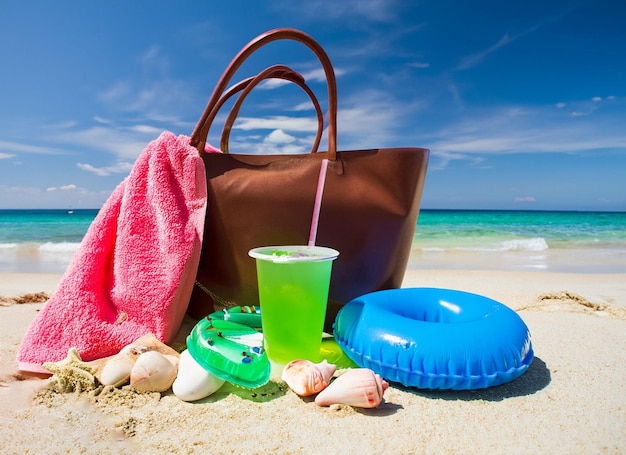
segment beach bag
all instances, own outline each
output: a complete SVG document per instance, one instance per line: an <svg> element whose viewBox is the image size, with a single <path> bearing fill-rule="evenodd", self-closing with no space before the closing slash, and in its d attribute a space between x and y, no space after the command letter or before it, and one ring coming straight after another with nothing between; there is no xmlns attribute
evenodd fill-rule
<svg viewBox="0 0 626 455"><path fill-rule="evenodd" d="M316 193L322 160L327 158L328 164L315 244L339 250L340 255L333 265L325 329L329 330L340 307L355 297L374 291L400 287L405 273L417 219L429 154L425 148L374 148L367 150L337 151L337 91L334 71L326 52L312 37L298 30L282 28L269 31L253 39L235 56L222 75L191 137L190 144L197 148L205 164L207 187L207 204L202 248L195 286L188 309L190 315L199 319L219 308L241 305L258 305L256 263L247 253L254 247L277 245L306 245L309 240ZM318 58L326 75L328 91L327 131L328 151L317 151L323 123L317 106L319 129L311 154L271 155L247 154L245 150L228 151L228 134L244 97L262 78L283 76L305 89L306 85L288 68L266 70L238 85L245 88L224 126L219 154L206 144L209 130L223 99L227 86L244 61L260 47L277 40L294 40L309 47Z"/></svg>

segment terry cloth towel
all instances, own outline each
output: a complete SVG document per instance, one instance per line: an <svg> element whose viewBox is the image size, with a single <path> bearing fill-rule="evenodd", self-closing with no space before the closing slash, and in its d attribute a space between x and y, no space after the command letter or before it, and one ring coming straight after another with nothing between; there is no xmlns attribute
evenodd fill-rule
<svg viewBox="0 0 626 455"><path fill-rule="evenodd" d="M70 348L75 347L83 360L88 361L114 354L143 335L152 333L163 342L170 342L176 334L183 320L194 284L200 256L207 197L206 178L203 161L195 148L189 145L189 138L164 132L141 153L128 176L113 192L92 223L53 295L34 319L23 339L17 355L20 370L48 373L41 365L45 362L54 362L65 358Z"/></svg>

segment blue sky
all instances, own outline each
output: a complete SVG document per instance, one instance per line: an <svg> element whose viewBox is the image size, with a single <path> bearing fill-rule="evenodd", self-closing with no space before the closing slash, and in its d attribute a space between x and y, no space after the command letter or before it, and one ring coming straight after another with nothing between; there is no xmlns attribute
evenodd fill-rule
<svg viewBox="0 0 626 455"><path fill-rule="evenodd" d="M34 1L0 0L0 208L98 208L128 173L141 150L163 130L190 135L222 70L245 43L266 30L286 26L301 29L314 37L327 51L336 69L339 95L338 142L340 150L401 146L428 147L432 151L421 208L576 210L626 210L626 3L622 0L538 1L398 1L388 0L228 1ZM315 116L305 94L291 85L270 84L258 87L245 104L231 137L231 151L278 153L307 151L315 131ZM325 106L325 85L312 53L296 43L275 43L260 51L237 75L239 80L275 63L287 64L302 73ZM217 143L221 126L216 123L208 140Z"/></svg>

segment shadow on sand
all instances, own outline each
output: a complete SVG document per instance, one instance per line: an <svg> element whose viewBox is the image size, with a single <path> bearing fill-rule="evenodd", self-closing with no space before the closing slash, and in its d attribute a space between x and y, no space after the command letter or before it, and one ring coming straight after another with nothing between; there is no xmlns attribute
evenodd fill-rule
<svg viewBox="0 0 626 455"><path fill-rule="evenodd" d="M451 390L433 391L404 387L396 383L393 387L397 387L405 391L415 393L428 398L447 400L459 400L470 401L474 400L495 401L501 401L508 398L531 395L547 387L551 380L551 375L546 363L536 356L527 370L523 375L511 382L497 386L483 389L458 391Z"/></svg>

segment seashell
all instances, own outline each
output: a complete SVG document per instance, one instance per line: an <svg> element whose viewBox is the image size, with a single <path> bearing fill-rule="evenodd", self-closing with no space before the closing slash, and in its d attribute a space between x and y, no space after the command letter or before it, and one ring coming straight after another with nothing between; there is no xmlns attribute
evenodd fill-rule
<svg viewBox="0 0 626 455"><path fill-rule="evenodd" d="M163 354L166 359L174 366L177 371L179 366L180 360L180 354L177 353L177 355Z"/></svg>
<svg viewBox="0 0 626 455"><path fill-rule="evenodd" d="M130 383L132 388L140 392L163 392L170 388L176 377L177 371L174 365L162 354L156 351L148 351L139 355L131 371L130 378Z"/></svg>
<svg viewBox="0 0 626 455"><path fill-rule="evenodd" d="M316 396L315 403L319 406L329 406L332 404L346 404L354 407L367 408L374 408L379 406L383 398L384 391L388 388L389 384L377 374L371 370L366 368L358 368L349 370L337 378L325 389Z"/></svg>
<svg viewBox="0 0 626 455"><path fill-rule="evenodd" d="M329 364L325 359L320 363L316 364L307 360L294 360L285 366L281 377L294 392L300 396L309 396L319 392L327 387L336 370L335 364Z"/></svg>
<svg viewBox="0 0 626 455"><path fill-rule="evenodd" d="M104 385L119 387L128 382L133 366L140 355L149 351L155 351L164 355L174 366L177 370L179 354L173 349L160 341L152 334L148 334L141 337L134 342L124 347L115 355L95 360L87 363L94 369L94 374L99 381Z"/></svg>
<svg viewBox="0 0 626 455"><path fill-rule="evenodd" d="M103 385L117 387L129 382L131 371L135 363L135 357L128 355L129 354L120 352L119 354L112 357L106 362L99 373L99 380Z"/></svg>
<svg viewBox="0 0 626 455"><path fill-rule="evenodd" d="M226 381L215 376L207 371L199 364L195 360L186 349L180 355L178 374L172 386L173 393L180 399L184 401L195 401L207 397L219 389Z"/></svg>
<svg viewBox="0 0 626 455"><path fill-rule="evenodd" d="M120 352L128 351L137 357L145 352L152 351L156 351L164 355L168 355L179 356L178 352L166 344L162 342L152 334L150 333L143 336L124 348Z"/></svg>

